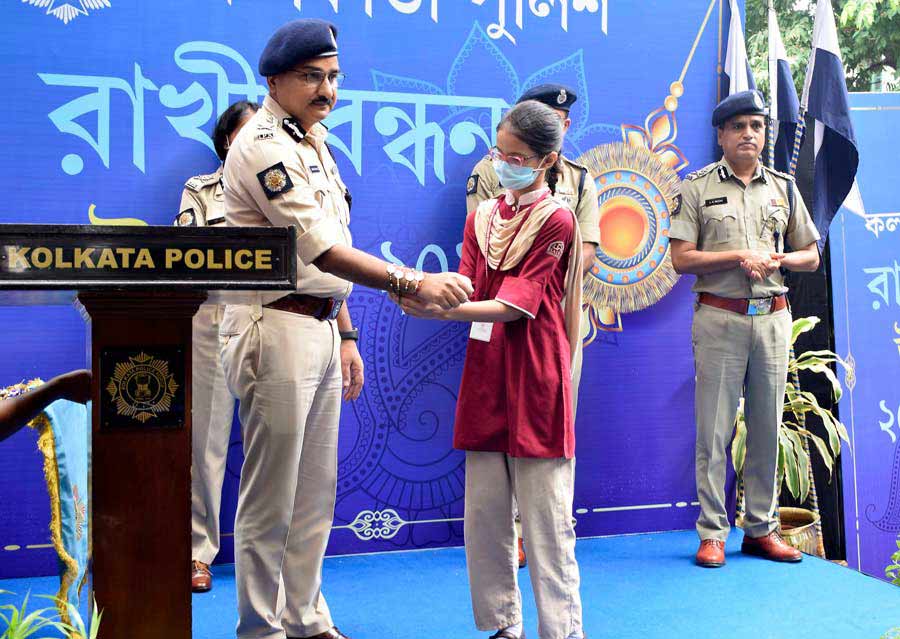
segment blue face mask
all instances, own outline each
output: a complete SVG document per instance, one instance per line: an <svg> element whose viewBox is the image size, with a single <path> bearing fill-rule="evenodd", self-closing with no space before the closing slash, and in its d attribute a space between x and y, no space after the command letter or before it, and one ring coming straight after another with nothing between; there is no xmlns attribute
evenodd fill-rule
<svg viewBox="0 0 900 639"><path fill-rule="evenodd" d="M536 180L540 170L528 166L516 167L511 165L506 161L498 159L493 159L492 164L502 186L511 190L522 190L532 185Z"/></svg>

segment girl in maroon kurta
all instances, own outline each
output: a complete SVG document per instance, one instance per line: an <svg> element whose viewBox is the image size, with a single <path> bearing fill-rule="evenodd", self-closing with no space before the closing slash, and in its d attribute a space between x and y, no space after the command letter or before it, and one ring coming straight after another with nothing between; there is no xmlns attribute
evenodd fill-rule
<svg viewBox="0 0 900 639"><path fill-rule="evenodd" d="M513 501L516 497L529 554L541 639L579 639L583 637L578 569L574 554L575 537L571 519L574 466L574 439L571 364L581 311L581 240L573 212L555 200L544 180L557 161L562 138L561 120L553 108L528 100L508 111L497 129L497 145L490 153L506 193L484 203L467 218L459 272L472 279L475 290L472 300L448 311L404 297L399 301L406 312L421 317L472 322L456 413L454 447L466 450L465 543L476 626L482 630L496 630L493 639L522 639L521 597L517 585L517 537L513 521Z"/></svg>

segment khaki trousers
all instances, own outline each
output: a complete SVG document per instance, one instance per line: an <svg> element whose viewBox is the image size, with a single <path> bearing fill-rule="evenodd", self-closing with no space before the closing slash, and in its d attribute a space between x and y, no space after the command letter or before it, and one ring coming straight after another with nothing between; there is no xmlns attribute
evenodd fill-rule
<svg viewBox="0 0 900 639"><path fill-rule="evenodd" d="M778 428L782 418L792 321L790 311L785 309L769 315L749 316L698 304L694 314L692 337L696 369L695 409L697 426L696 445L696 482L700 507L696 528L701 539L726 539L730 530L725 504L726 448L730 446L738 404L743 391L745 417L747 428L746 458L743 471L746 505L744 533L752 537L764 536L776 529L775 507Z"/></svg>
<svg viewBox="0 0 900 639"><path fill-rule="evenodd" d="M229 388L239 400L245 458L242 470L235 527L236 583L239 618L236 635L240 639L278 639L314 636L334 626L321 587L322 563L333 519L336 485L338 429L341 387L337 323L255 306L228 306L221 326L223 363Z"/></svg>
<svg viewBox="0 0 900 639"><path fill-rule="evenodd" d="M219 521L222 490L234 411L235 401L227 387L219 354L219 325L225 307L212 304L203 304L193 319L192 356L192 466L191 470L192 488L192 558L207 564L212 563L220 549L220 532Z"/></svg>
<svg viewBox="0 0 900 639"><path fill-rule="evenodd" d="M522 621L521 596L517 581L518 570L517 543L512 511L513 496L517 497L523 533L528 545L529 569L539 617L539 635L541 639L565 639L582 628L582 609L579 589L580 579L575 554L575 535L572 523L572 510L574 490L574 459L514 458L502 453L466 451L465 519L464 526L466 555L475 622L479 630L488 631L506 627Z"/></svg>

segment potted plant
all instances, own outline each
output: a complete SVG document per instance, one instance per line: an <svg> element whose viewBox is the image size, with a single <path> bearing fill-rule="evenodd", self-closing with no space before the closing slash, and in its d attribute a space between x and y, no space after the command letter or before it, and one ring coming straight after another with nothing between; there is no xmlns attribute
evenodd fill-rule
<svg viewBox="0 0 900 639"><path fill-rule="evenodd" d="M841 449L841 439L850 444L847 430L831 411L819 405L815 395L800 388L799 371L808 371L825 375L831 386L833 402L837 403L842 395L842 387L831 366L839 363L849 374L853 373L851 365L829 350L809 351L795 357L793 346L798 336L813 329L821 321L816 316L795 319L792 326L791 349L785 395L784 415L778 431L777 487L786 486L791 495L801 503L805 503L811 494L815 497L810 458L810 441L814 445L830 474ZM817 539L814 528L818 523L818 513L801 508L780 508L779 513L782 534L787 542L805 552L815 554ZM735 433L731 449L733 463L739 479L738 522L740 526L743 509L743 486L740 480L746 452L746 429L742 399L735 419ZM824 426L825 438L821 437L806 428L806 417L811 414L818 416Z"/></svg>

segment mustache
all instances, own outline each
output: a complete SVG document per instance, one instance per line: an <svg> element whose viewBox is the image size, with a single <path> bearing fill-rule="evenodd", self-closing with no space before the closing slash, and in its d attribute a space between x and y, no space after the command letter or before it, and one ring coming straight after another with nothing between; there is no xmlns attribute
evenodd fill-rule
<svg viewBox="0 0 900 639"><path fill-rule="evenodd" d="M329 106L329 107L333 106L334 101L332 99L325 97L319 97L312 101L311 104L318 105Z"/></svg>

